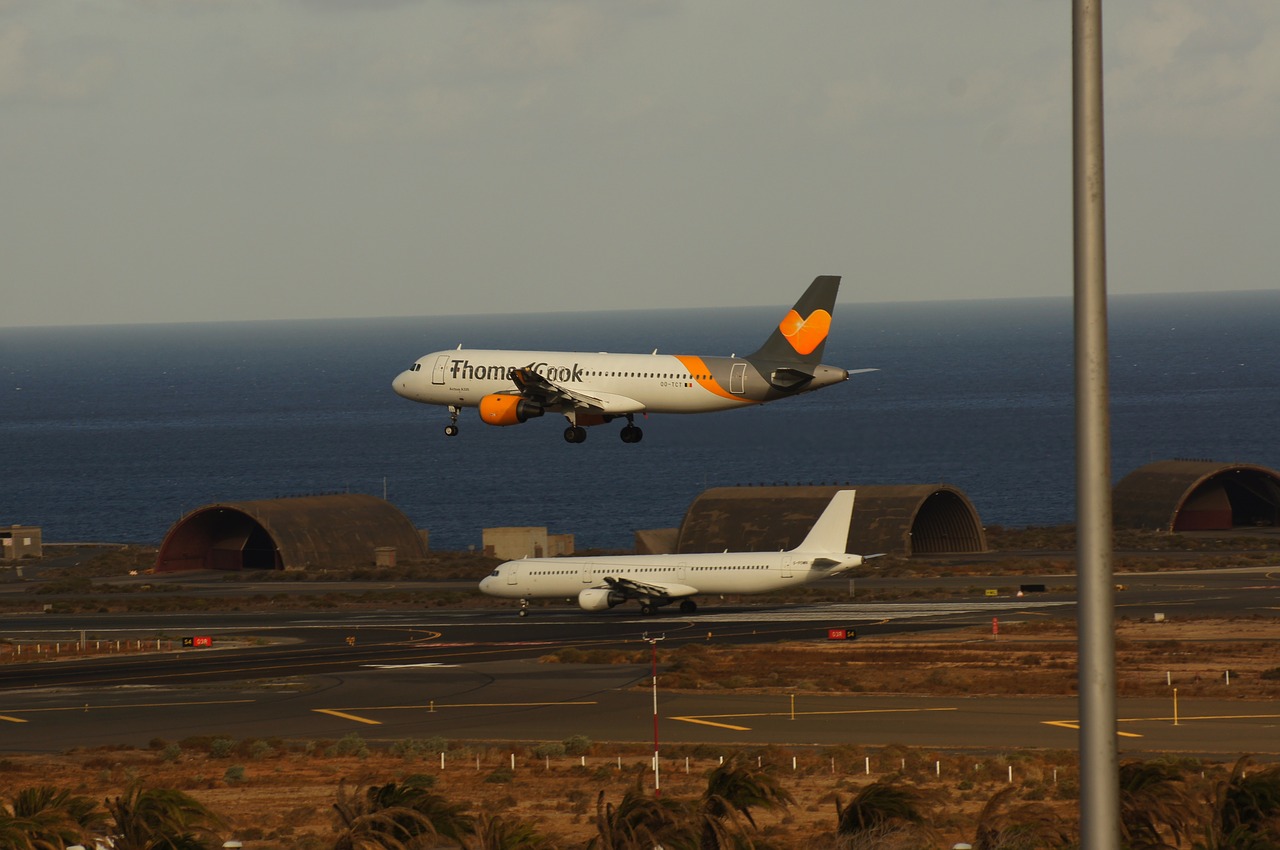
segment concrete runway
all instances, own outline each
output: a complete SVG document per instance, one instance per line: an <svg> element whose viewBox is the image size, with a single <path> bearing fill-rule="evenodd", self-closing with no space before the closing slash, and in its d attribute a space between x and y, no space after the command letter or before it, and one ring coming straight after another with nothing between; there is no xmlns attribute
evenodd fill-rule
<svg viewBox="0 0 1280 850"><path fill-rule="evenodd" d="M269 637L275 644L235 650L191 650L134 655L102 661L7 665L0 669L0 753L61 751L72 747L174 741L193 735L333 740L355 731L368 741L439 737L449 740L556 741L581 734L595 741L652 742L653 708L648 665L548 665L533 659L559 647L640 649L643 634L664 635L666 648L693 641L746 643L801 639L823 640L828 626L854 626L864 635L1050 617L1074 617L1074 604L1068 594L975 599L958 601L707 608L699 616L643 618L620 611L593 617L571 609L543 610L524 620L496 610L368 613L49 617L5 623L5 637L22 630L51 636L65 630L122 634L186 633ZM1077 747L1075 698L804 696L779 694L663 693L659 676L660 736L668 742L723 744L885 745L992 750ZM1183 699L1175 725L1171 702L1121 700L1120 751L1223 755L1280 750L1280 705ZM1266 570L1148 576L1117 598L1121 616L1198 616L1228 612L1277 616L1280 589Z"/></svg>

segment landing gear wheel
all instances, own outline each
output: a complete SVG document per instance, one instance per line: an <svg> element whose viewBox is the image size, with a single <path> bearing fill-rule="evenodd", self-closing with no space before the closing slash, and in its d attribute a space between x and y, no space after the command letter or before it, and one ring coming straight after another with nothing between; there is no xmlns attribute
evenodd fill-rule
<svg viewBox="0 0 1280 850"><path fill-rule="evenodd" d="M643 430L634 425L630 424L622 428L620 433L621 439L624 443L637 443L641 441L643 437Z"/></svg>
<svg viewBox="0 0 1280 850"><path fill-rule="evenodd" d="M527 617L529 613L528 609L529 605L528 599L521 599L521 607L518 612L518 616L522 617Z"/></svg>
<svg viewBox="0 0 1280 850"><path fill-rule="evenodd" d="M452 437L456 436L459 432L458 426L454 424L450 424L445 427L444 432L446 436Z"/></svg>
<svg viewBox="0 0 1280 850"><path fill-rule="evenodd" d="M578 426L570 426L565 429L564 434L564 439L569 443L576 444L585 442L586 436L586 429Z"/></svg>
<svg viewBox="0 0 1280 850"><path fill-rule="evenodd" d="M518 616L523 618L528 616L530 614L526 608L521 608L518 612Z"/></svg>
<svg viewBox="0 0 1280 850"><path fill-rule="evenodd" d="M649 616L655 614L656 610L655 606L647 602L640 602L640 611L642 615Z"/></svg>
<svg viewBox="0 0 1280 850"><path fill-rule="evenodd" d="M456 436L459 432L457 422L460 411L459 407L455 405L449 405L448 410L450 414L450 424L445 429L445 435L451 437Z"/></svg>
<svg viewBox="0 0 1280 850"><path fill-rule="evenodd" d="M698 607L695 601L691 599L685 599L680 602L679 610L683 614L692 614L696 612Z"/></svg>

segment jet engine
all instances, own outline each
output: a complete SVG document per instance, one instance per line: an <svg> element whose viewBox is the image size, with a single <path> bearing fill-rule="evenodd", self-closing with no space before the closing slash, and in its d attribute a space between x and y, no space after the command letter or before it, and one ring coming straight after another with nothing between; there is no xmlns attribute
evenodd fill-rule
<svg viewBox="0 0 1280 850"><path fill-rule="evenodd" d="M542 416L545 412L540 406L518 395L504 394L492 394L483 397L479 404L479 412L482 419L486 424L497 426L508 426L523 423L530 418Z"/></svg>
<svg viewBox="0 0 1280 850"><path fill-rule="evenodd" d="M578 596L578 603L581 608L587 611L602 611L613 607L625 601L625 595L615 590L603 588L589 588L581 591Z"/></svg>

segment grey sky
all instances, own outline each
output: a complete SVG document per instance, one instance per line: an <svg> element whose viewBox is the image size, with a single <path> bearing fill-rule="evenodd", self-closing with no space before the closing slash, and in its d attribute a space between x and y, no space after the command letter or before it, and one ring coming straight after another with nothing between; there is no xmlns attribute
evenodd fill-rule
<svg viewBox="0 0 1280 850"><path fill-rule="evenodd" d="M1 325L31 325L785 304L817 273L844 274L842 302L1059 295L1071 292L1070 3L1065 0L903 0L897 2L704 0L0 0ZM1111 0L1105 6L1109 280L1114 293L1275 288L1280 256L1280 5L1273 0Z"/></svg>

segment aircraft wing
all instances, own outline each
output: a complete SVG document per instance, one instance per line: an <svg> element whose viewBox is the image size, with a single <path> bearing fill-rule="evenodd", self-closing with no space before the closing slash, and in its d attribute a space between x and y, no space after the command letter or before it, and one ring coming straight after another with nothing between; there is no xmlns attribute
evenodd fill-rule
<svg viewBox="0 0 1280 850"><path fill-rule="evenodd" d="M529 399L544 408L553 410L566 409L584 410L596 413L619 415L643 412L645 407L641 402L624 396L608 393L596 393L590 394L564 387L527 368L511 369L510 376L522 396Z"/></svg>
<svg viewBox="0 0 1280 850"><path fill-rule="evenodd" d="M603 579L609 587L630 599L639 598L668 599L680 598L694 595L698 592L696 588L682 584L654 582L641 582L625 578L616 578L607 576Z"/></svg>

